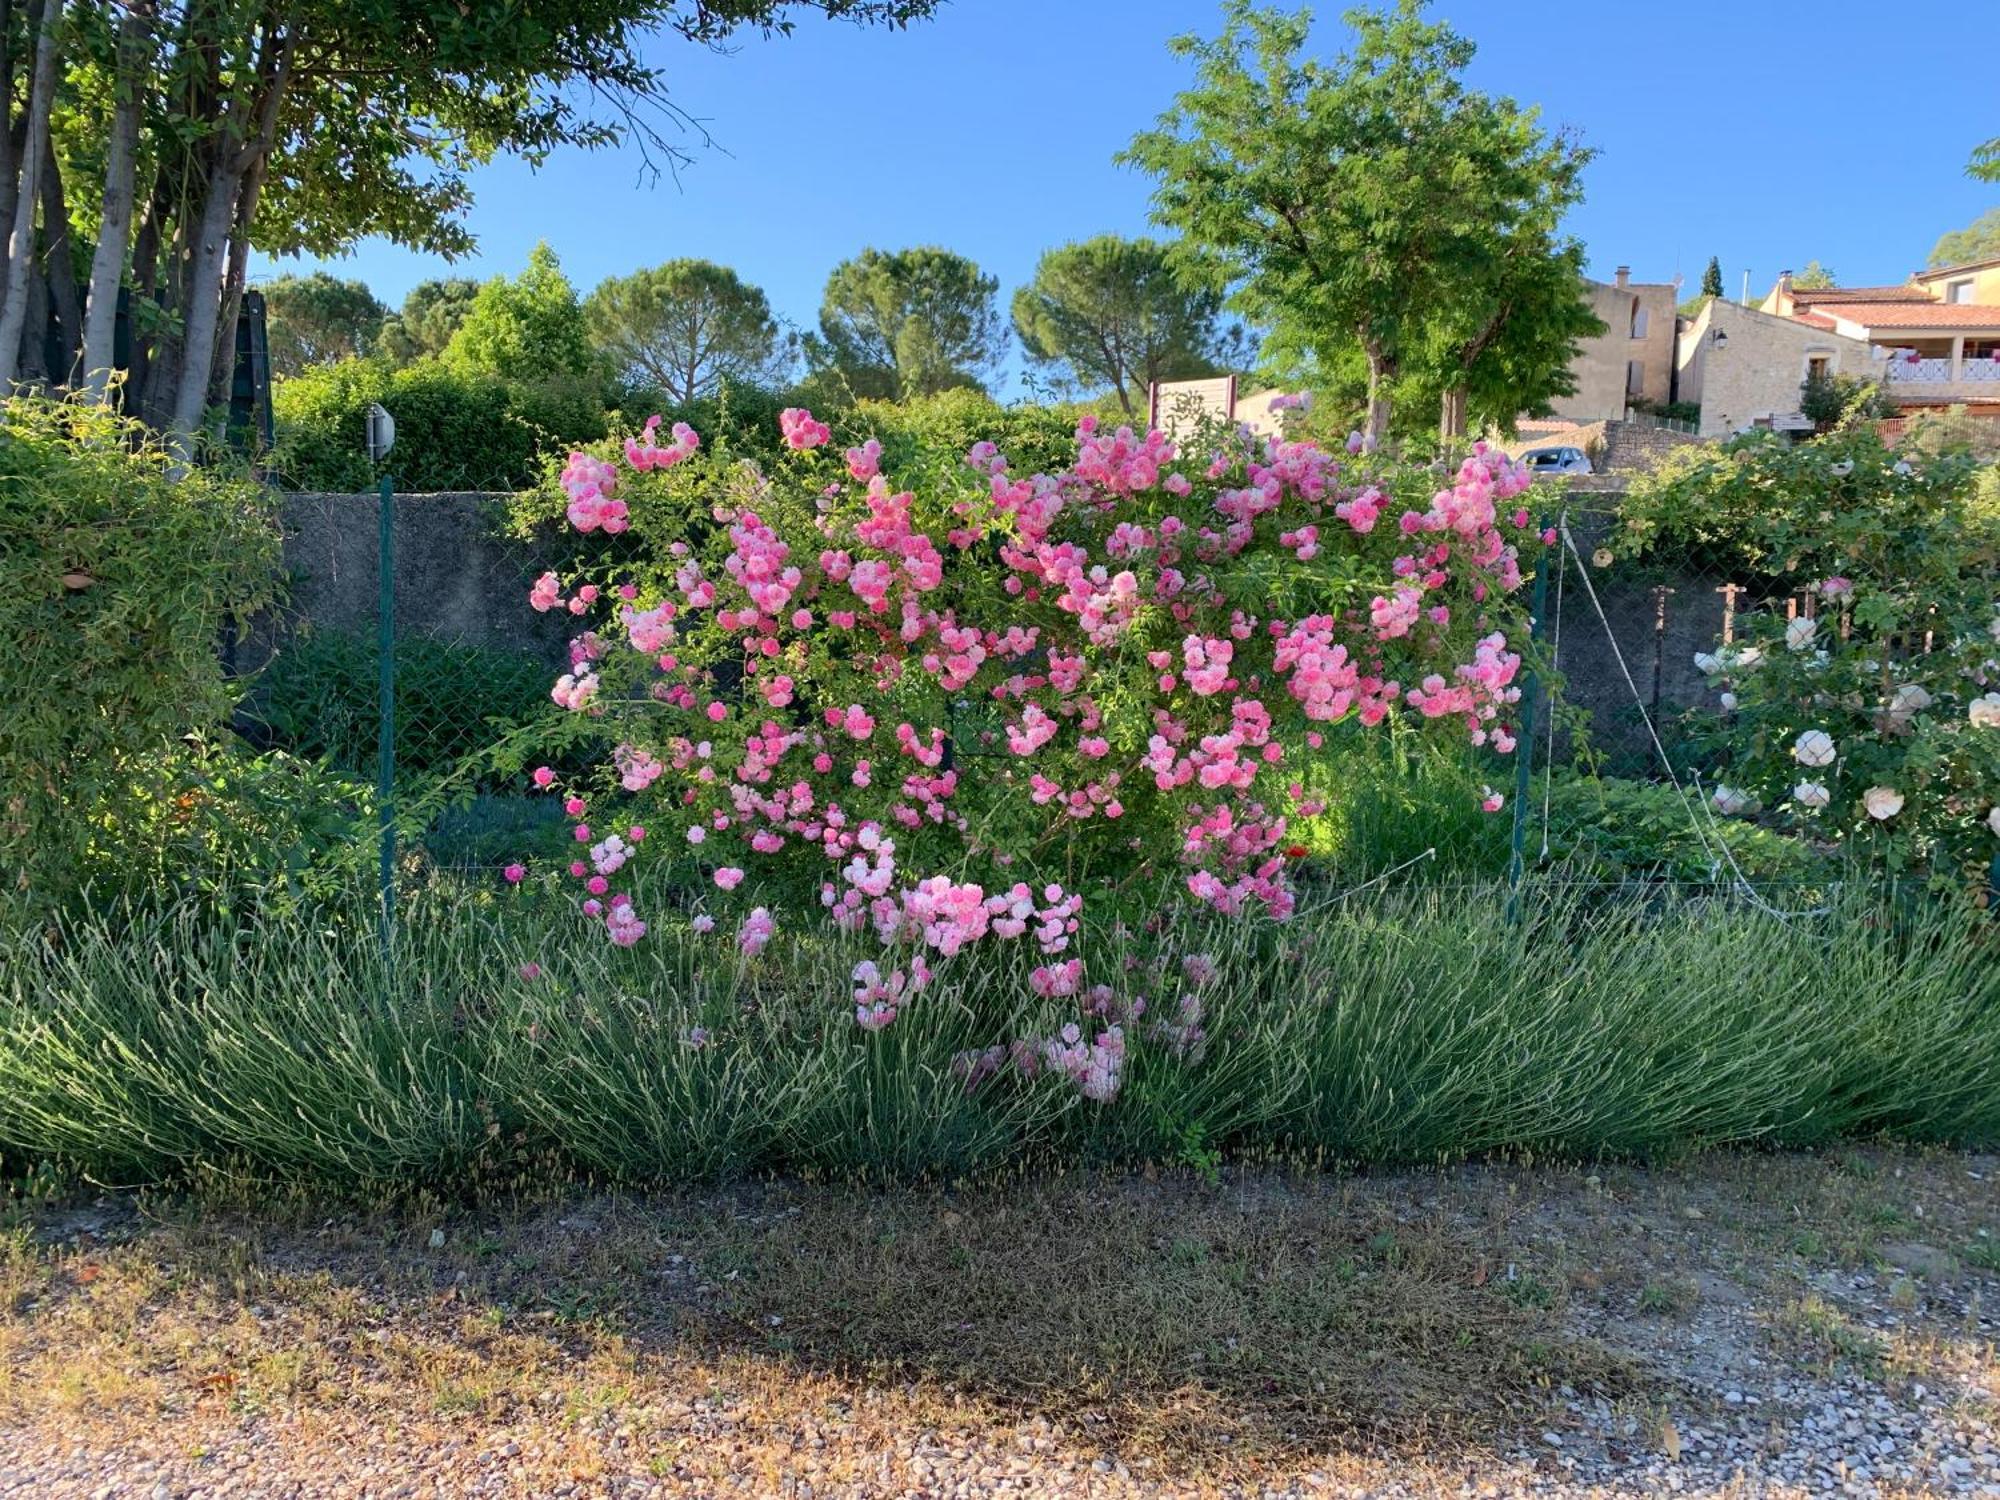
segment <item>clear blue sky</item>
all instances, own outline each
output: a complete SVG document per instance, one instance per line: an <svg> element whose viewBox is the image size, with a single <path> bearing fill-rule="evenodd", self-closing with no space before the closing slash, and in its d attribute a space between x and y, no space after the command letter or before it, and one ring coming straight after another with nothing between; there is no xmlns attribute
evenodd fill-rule
<svg viewBox="0 0 2000 1500"><path fill-rule="evenodd" d="M1149 183L1111 158L1168 104L1188 72L1165 48L1170 35L1219 29L1214 0L950 0L933 21L900 33L802 19L795 35L715 54L669 38L656 44L680 105L706 122L716 141L674 180L641 186L636 151L564 152L537 172L507 161L479 172L470 220L480 252L457 266L373 241L328 268L364 280L391 304L427 276L514 274L537 239L548 239L582 292L607 276L683 255L718 260L765 288L780 315L810 327L828 270L863 247L942 243L1000 276L1003 308L1045 247L1100 232L1146 232ZM1710 254L1720 255L1731 296L1747 268L1759 296L1780 270L1817 258L1850 283L1896 282L1921 265L1936 237L2000 203L2000 187L1972 182L1962 171L1973 144L2000 133L2000 95L1953 39L1978 40L1980 3L1732 0L1656 5L1624 0L1434 0L1433 11L1478 43L1474 84L1540 105L1547 123L1572 127L1599 152L1571 228L1585 242L1593 275L1629 262L1637 280L1698 279ZM1347 40L1336 3L1315 6L1319 49L1331 55ZM253 275L283 269L260 257Z"/></svg>

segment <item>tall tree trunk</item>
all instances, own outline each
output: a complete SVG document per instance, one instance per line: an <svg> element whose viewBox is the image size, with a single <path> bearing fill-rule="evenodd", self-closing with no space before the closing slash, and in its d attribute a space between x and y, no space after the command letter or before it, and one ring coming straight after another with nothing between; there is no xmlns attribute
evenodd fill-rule
<svg viewBox="0 0 2000 1500"><path fill-rule="evenodd" d="M1442 440L1449 441L1463 438L1466 432L1468 401L1468 390L1462 383L1447 388L1442 395L1439 435Z"/></svg>
<svg viewBox="0 0 2000 1500"><path fill-rule="evenodd" d="M74 235L59 165L51 142L45 152L41 178L43 266L46 274L49 303L57 331L55 360L49 372L53 384L67 387L75 380L82 321L82 305L77 292L73 249Z"/></svg>
<svg viewBox="0 0 2000 1500"><path fill-rule="evenodd" d="M20 369L23 336L27 320L31 264L40 191L39 178L47 145L52 99L55 87L56 41L62 14L61 0L44 0L32 72L16 204L7 249L7 280L4 299L0 299L0 394L13 384Z"/></svg>
<svg viewBox="0 0 2000 1500"><path fill-rule="evenodd" d="M260 159L249 168L239 195L222 290L221 311L217 335L217 356L210 379L208 406L227 405L232 395L238 325L245 287L250 246L249 235L266 173L267 161ZM226 435L226 414L213 425L216 438Z"/></svg>
<svg viewBox="0 0 2000 1500"><path fill-rule="evenodd" d="M12 110L14 63L11 41L14 7L13 0L0 0L0 228L11 227L17 197L19 156ZM4 268L0 268L0 290L4 290ZM31 10L31 31L39 13Z"/></svg>
<svg viewBox="0 0 2000 1500"><path fill-rule="evenodd" d="M20 352L20 364L13 378L22 386L37 389L46 384L48 376L46 335L49 321L48 282L32 263L26 276L25 320Z"/></svg>
<svg viewBox="0 0 2000 1500"><path fill-rule="evenodd" d="M1366 425L1363 434L1372 446L1379 446L1387 439L1391 411L1391 400L1389 386L1397 372L1397 361L1385 352L1379 342L1371 338L1364 341L1368 372Z"/></svg>
<svg viewBox="0 0 2000 1500"><path fill-rule="evenodd" d="M132 286L129 307L129 364L121 409L138 417L151 410L159 395L154 364L155 335L143 323L140 310L147 305L162 306L161 275L163 224L171 211L169 177L164 171L156 171L133 244L131 263Z"/></svg>
<svg viewBox="0 0 2000 1500"><path fill-rule="evenodd" d="M268 155L275 140L278 118L290 72L290 37L275 31L266 36L259 65L260 97L248 136L238 141L223 140L205 197L185 281L188 290L181 367L169 424L170 438L183 462L188 458L207 403L223 297L226 259L242 192L252 168Z"/></svg>
<svg viewBox="0 0 2000 1500"><path fill-rule="evenodd" d="M92 402L104 400L114 363L117 308L135 210L135 159L142 104L142 90L151 48L152 0L134 0L120 27L115 82L116 100L108 145L101 225L92 262L83 339L83 391Z"/></svg>

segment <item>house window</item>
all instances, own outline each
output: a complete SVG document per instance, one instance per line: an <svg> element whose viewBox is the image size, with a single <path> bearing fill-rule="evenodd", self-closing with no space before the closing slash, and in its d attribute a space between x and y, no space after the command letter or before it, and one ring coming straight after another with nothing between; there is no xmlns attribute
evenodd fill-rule
<svg viewBox="0 0 2000 1500"><path fill-rule="evenodd" d="M1954 304L1969 304L1973 303L1974 281L1971 277L1947 283L1945 301Z"/></svg>
<svg viewBox="0 0 2000 1500"><path fill-rule="evenodd" d="M1827 355L1811 355L1807 361L1807 380L1813 382L1824 382L1832 376L1832 357Z"/></svg>
<svg viewBox="0 0 2000 1500"><path fill-rule="evenodd" d="M1632 301L1630 316L1630 338L1635 339L1642 339L1646 336L1648 325L1648 315L1646 310L1636 296Z"/></svg>
<svg viewBox="0 0 2000 1500"><path fill-rule="evenodd" d="M1645 393L1644 366L1642 361L1632 360L1627 365L1626 393L1628 397L1642 397Z"/></svg>

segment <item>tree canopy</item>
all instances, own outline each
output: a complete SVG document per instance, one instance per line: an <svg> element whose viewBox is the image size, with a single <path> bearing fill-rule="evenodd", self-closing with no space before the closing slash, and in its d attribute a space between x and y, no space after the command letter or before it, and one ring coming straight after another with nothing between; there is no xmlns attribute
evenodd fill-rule
<svg viewBox="0 0 2000 1500"><path fill-rule="evenodd" d="M792 360L792 345L772 313L765 293L729 269L705 260L681 259L604 281L590 295L584 307L587 329L616 374L631 382L652 386L676 407L713 395L726 381L773 387L783 382Z"/></svg>
<svg viewBox="0 0 2000 1500"><path fill-rule="evenodd" d="M1722 296L1724 292L1722 273L1718 256L1712 256L1703 273L1700 285L1700 295L1709 298Z"/></svg>
<svg viewBox="0 0 2000 1500"><path fill-rule="evenodd" d="M1987 210L1965 228L1947 232L1933 245L1927 265L1931 268L1947 266L2000 257L2000 206Z"/></svg>
<svg viewBox="0 0 2000 1500"><path fill-rule="evenodd" d="M336 278L323 270L303 275L282 275L259 286L265 299L270 363L274 375L293 376L313 365L371 354L380 342L386 310L365 284L357 280Z"/></svg>
<svg viewBox="0 0 2000 1500"><path fill-rule="evenodd" d="M1795 290L1821 290L1835 287L1838 283L1836 274L1830 269L1823 266L1816 258L1808 261L1803 269L1792 276L1791 285Z"/></svg>
<svg viewBox="0 0 2000 1500"><path fill-rule="evenodd" d="M443 353L444 362L457 368L516 381L589 375L597 366L580 303L553 250L544 242L537 243L523 272L515 278L496 277L481 286Z"/></svg>
<svg viewBox="0 0 2000 1500"><path fill-rule="evenodd" d="M424 356L441 354L462 322L480 288L480 282L468 277L433 278L417 284L406 296L399 310L385 317L380 339L382 350L398 362L407 363Z"/></svg>
<svg viewBox="0 0 2000 1500"><path fill-rule="evenodd" d="M653 173L686 159L707 135L672 103L658 34L718 46L739 32L787 33L803 13L896 27L930 14L940 0L518 0L505 6L445 0L32 0L0 5L0 235L10 247L0 266L0 383L21 376L106 390L122 284L130 287L133 342L121 399L187 448L223 389L250 252L333 254L370 235L450 258L473 248L464 220L473 169L502 154L540 163L559 147L633 145Z"/></svg>
<svg viewBox="0 0 2000 1500"><path fill-rule="evenodd" d="M1368 366L1370 434L1387 431L1392 388L1409 363L1469 349L1497 315L1526 329L1544 317L1574 324L1563 299L1510 312L1520 291L1560 288L1561 278L1525 272L1524 257L1565 252L1555 226L1573 198L1586 152L1565 137L1544 135L1532 110L1468 89L1462 79L1475 48L1446 25L1425 21L1422 0L1401 0L1392 10L1349 12L1353 50L1327 63L1305 56L1310 17L1228 0L1224 30L1216 39L1176 38L1173 50L1195 63L1196 79L1152 129L1137 136L1122 158L1155 176L1154 217L1180 232L1189 249L1215 257L1236 290L1236 305L1286 346L1329 366L1356 348ZM1520 392L1519 407L1531 408L1550 391L1534 381ZM1440 331L1441 319L1461 325L1462 340ZM1581 283L1571 283L1566 299L1581 302ZM1533 376L1523 361L1499 366Z"/></svg>
<svg viewBox="0 0 2000 1500"><path fill-rule="evenodd" d="M1967 169L1969 175L1981 180L2000 182L2000 136L1986 141L1975 147Z"/></svg>
<svg viewBox="0 0 2000 1500"><path fill-rule="evenodd" d="M995 374L1005 346L1006 332L997 308L998 281L964 256L929 246L888 252L871 248L835 267L824 289L818 338L809 343L807 353L815 365L839 373L857 395L903 399L961 386L980 387Z"/></svg>
<svg viewBox="0 0 2000 1500"><path fill-rule="evenodd" d="M1212 374L1222 365L1243 363L1249 351L1241 329L1226 330L1219 321L1224 296L1213 275L1190 274L1168 246L1152 239L1104 235L1049 250L1040 257L1033 281L1017 289L1012 304L1012 325L1030 362L1057 370L1075 391L1110 390L1130 414L1153 382Z"/></svg>

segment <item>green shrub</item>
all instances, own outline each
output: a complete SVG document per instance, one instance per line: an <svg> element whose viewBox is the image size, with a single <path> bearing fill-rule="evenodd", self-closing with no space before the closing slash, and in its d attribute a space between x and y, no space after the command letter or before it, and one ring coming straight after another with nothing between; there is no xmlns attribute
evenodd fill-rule
<svg viewBox="0 0 2000 1500"><path fill-rule="evenodd" d="M290 906L340 888L353 861L372 856L373 785L330 765L276 751L255 754L231 735L216 741L177 742L156 755L134 762L103 823L116 862L101 859L93 868L93 891L99 899L114 893L165 906L184 894L218 905Z"/></svg>
<svg viewBox="0 0 2000 1500"><path fill-rule="evenodd" d="M354 492L372 487L378 477L365 456L365 420L371 402L389 409L397 424L396 446L387 466L402 490L514 490L536 482L544 459L579 443L602 439L606 430L601 394L593 382L563 376L514 383L426 358L396 369L385 360L351 359L320 366L274 385L273 404L278 440L273 466L290 488Z"/></svg>
<svg viewBox="0 0 2000 1500"><path fill-rule="evenodd" d="M162 758L184 738L225 723L238 691L224 673L217 647L226 628L268 606L277 591L280 539L270 495L213 469L177 474L167 452L144 429L105 413L18 397L0 408L0 637L0 702L0 864L15 888L54 898L92 877L117 877L124 868L126 831L134 824L134 797L172 795Z"/></svg>

